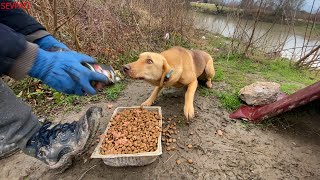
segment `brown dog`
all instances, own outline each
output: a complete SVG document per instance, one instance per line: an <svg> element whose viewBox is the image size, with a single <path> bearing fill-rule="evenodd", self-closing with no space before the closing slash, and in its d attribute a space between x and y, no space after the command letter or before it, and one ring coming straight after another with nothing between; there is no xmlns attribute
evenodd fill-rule
<svg viewBox="0 0 320 180"><path fill-rule="evenodd" d="M142 79L155 86L156 86L151 95L146 101L141 104L143 106L151 106L162 88L172 86L177 88L187 86L187 90L185 94L185 98L184 113L187 119L194 118L194 105L193 107L194 96L198 83L197 79L206 81L206 85L208 88L212 88L212 79L215 74L212 57L206 52L198 50L190 50L180 47L174 47L160 53L146 52L140 54L138 60L129 64L123 66L124 72L133 79Z"/></svg>

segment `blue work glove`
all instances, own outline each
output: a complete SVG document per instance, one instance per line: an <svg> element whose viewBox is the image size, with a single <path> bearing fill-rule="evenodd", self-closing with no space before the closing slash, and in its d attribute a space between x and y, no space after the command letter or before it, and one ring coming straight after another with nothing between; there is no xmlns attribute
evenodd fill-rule
<svg viewBox="0 0 320 180"><path fill-rule="evenodd" d="M45 36L41 38L36 40L35 43L38 44L41 49L47 50L51 48L61 48L66 50L70 50L66 45L62 43L57 40L51 35L46 35L48 36Z"/></svg>
<svg viewBox="0 0 320 180"><path fill-rule="evenodd" d="M100 73L94 72L85 67L81 63L85 62L90 63L95 63L95 60L88 56L74 51L58 52L49 52L39 48L38 50L36 59L29 73L30 76L39 79L44 83L60 92L70 94L83 95L85 92L91 95L96 93L95 89L91 86L90 81L97 81L106 82L108 77Z"/></svg>

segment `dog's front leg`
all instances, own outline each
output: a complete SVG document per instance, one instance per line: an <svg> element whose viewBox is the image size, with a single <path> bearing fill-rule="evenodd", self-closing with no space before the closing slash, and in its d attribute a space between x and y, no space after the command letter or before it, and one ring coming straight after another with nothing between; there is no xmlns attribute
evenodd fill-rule
<svg viewBox="0 0 320 180"><path fill-rule="evenodd" d="M193 103L194 101L194 97L197 87L198 83L196 79L195 81L191 82L188 86L185 96L184 114L188 120L189 119L190 119L194 117L194 107Z"/></svg>
<svg viewBox="0 0 320 180"><path fill-rule="evenodd" d="M146 101L141 104L141 106L151 106L153 104L162 88L163 87L157 86L153 91L151 95Z"/></svg>

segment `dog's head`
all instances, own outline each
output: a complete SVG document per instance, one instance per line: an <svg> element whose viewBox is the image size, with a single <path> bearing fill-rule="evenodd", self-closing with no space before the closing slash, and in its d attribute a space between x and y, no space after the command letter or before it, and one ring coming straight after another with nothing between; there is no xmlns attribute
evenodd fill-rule
<svg viewBox="0 0 320 180"><path fill-rule="evenodd" d="M167 64L165 57L160 54L151 52L144 52L139 55L139 59L134 62L127 64L123 66L123 71L130 77L134 79L140 79L144 80L153 84L156 82L160 81L163 75L163 73Z"/></svg>

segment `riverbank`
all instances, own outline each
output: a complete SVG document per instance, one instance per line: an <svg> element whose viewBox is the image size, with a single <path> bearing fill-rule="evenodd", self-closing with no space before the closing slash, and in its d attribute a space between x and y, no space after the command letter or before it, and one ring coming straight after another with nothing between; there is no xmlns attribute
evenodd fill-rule
<svg viewBox="0 0 320 180"><path fill-rule="evenodd" d="M216 5L207 3L202 3L190 2L191 6L193 10L198 12L213 15L218 15L225 16L230 15L235 16L236 14L241 15L241 18L250 20L254 20L257 13L256 11L245 12L243 9L237 8L228 7L224 6L225 7L219 6L217 7ZM300 19L296 19L294 22L295 27L301 28L305 28L312 29L316 32L313 33L320 33L320 23L316 22L312 27L312 22L308 23L308 21L306 20ZM290 20L288 22L284 22L282 18L276 17L272 14L262 14L260 13L259 21L262 22L272 23L283 24L290 24L294 23Z"/></svg>
<svg viewBox="0 0 320 180"><path fill-rule="evenodd" d="M192 2L190 3L193 9L199 12L211 14L215 15L220 14L225 14L232 13L237 11L237 9L235 8L226 7L218 6L218 8L217 7L215 4L205 3ZM219 13L218 10L219 9L221 9L221 11ZM240 12L244 10L240 9L239 9Z"/></svg>

